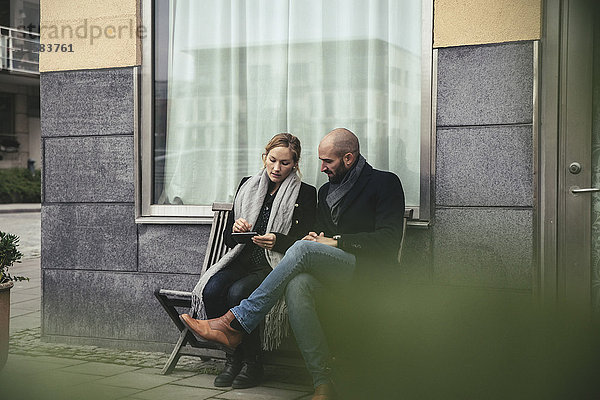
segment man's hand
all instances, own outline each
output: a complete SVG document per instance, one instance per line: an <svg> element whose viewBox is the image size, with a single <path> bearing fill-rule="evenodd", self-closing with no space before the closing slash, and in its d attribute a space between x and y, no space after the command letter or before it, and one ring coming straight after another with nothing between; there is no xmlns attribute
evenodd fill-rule
<svg viewBox="0 0 600 400"><path fill-rule="evenodd" d="M318 236L319 235L315 232L310 231L303 239L302 237L302 240L315 241Z"/></svg>
<svg viewBox="0 0 600 400"><path fill-rule="evenodd" d="M276 235L272 233L268 233L264 235L259 235L252 237L252 239L253 243L262 248L269 249L267 250L272 250L276 241Z"/></svg>
<svg viewBox="0 0 600 400"><path fill-rule="evenodd" d="M247 222L244 218L239 218L234 222L232 231L236 233L249 232L252 226L252 225Z"/></svg>
<svg viewBox="0 0 600 400"><path fill-rule="evenodd" d="M314 241L321 243L334 247L337 247L337 240L332 238L326 237L325 238L324 231L317 235L316 232L308 232L310 233L301 240L305 240Z"/></svg>
<svg viewBox="0 0 600 400"><path fill-rule="evenodd" d="M325 237L323 233L322 233L314 240L316 241L333 247L337 247L337 240L329 237Z"/></svg>

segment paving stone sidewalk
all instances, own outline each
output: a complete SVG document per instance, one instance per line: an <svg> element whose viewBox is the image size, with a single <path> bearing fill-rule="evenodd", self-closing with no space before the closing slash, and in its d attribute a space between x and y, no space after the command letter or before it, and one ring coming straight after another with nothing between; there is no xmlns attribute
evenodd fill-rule
<svg viewBox="0 0 600 400"><path fill-rule="evenodd" d="M168 358L168 354L157 352L127 351L90 346L70 345L58 343L48 343L40 340L41 335L40 328L26 329L12 334L9 342L10 354L36 357L41 356L67 358L78 360L91 361L147 368L154 368L161 369L165 364ZM177 365L177 370L214 374L218 372L222 366L222 362L218 360L203 361L196 357L182 357Z"/></svg>
<svg viewBox="0 0 600 400"><path fill-rule="evenodd" d="M264 382L258 387L241 390L213 387L214 374L222 368L223 360L202 361L199 357L181 357L173 374L164 376L160 372L168 357L164 352L127 351L97 347L44 342L40 340L41 283L39 258L30 258L15 266L13 274L31 277L29 281L17 282L11 292L11 307L9 353L7 364L0 372L0 399L27 400L96 400L129 399L134 400L233 399L256 400L275 400L279 399L304 400L310 399L312 390L309 377L306 371L295 367L266 366Z"/></svg>
<svg viewBox="0 0 600 400"><path fill-rule="evenodd" d="M308 400L311 396L311 388L307 381L308 376L294 367L266 366L265 383L258 387L242 390L213 387L214 376L223 366L223 360L204 361L196 357L181 357L174 374L161 376L160 371L167 359L167 354L156 352L126 351L90 346L78 346L56 343L47 343L40 340L40 327L35 327L11 334L9 361L4 371L0 371L0 387L10 387L4 394L11 394L20 399L130 399L134 400L197 399L242 399L255 400L296 399Z"/></svg>

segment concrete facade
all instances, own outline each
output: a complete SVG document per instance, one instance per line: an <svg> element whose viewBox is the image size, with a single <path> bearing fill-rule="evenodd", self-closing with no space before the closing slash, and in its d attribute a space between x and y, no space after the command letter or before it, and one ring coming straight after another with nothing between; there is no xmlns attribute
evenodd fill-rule
<svg viewBox="0 0 600 400"><path fill-rule="evenodd" d="M484 0L434 0L435 13L434 18L434 47L444 47L535 40L541 38L542 26L542 0L498 0L494 1Z"/></svg>
<svg viewBox="0 0 600 400"><path fill-rule="evenodd" d="M41 82L43 160L44 164L42 219L42 332L44 340L143 349L167 350L177 337L177 331L154 298L153 291L160 287L190 290L197 280L210 229L209 225L185 225L135 224L134 128L135 124L133 68L76 64L68 72L50 63L44 66ZM534 42L530 40L510 43L451 47L438 49L435 161L434 212L430 228L410 227L407 235L405 261L402 271L408 282L493 288L528 294L532 291L534 225L533 50Z"/></svg>
<svg viewBox="0 0 600 400"><path fill-rule="evenodd" d="M59 43L70 44L69 51L40 52L40 72L48 71L107 68L121 67L139 65L141 61L140 43L146 32L139 19L140 11L138 2L130 0L124 1L106 1L98 2L87 0L78 1L75 6L71 0L42 0L40 6L40 43L45 44Z"/></svg>

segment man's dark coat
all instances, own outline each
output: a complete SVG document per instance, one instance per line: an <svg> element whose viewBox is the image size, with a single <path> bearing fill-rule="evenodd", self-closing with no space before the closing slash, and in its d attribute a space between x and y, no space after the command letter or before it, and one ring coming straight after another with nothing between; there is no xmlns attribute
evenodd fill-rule
<svg viewBox="0 0 600 400"><path fill-rule="evenodd" d="M368 269L372 271L371 267L389 267L397 264L397 257L401 239L405 204L404 192L399 178L393 173L374 169L367 163L364 167L356 183L342 200L340 216L337 226L332 221L330 209L326 201L330 184L326 183L319 189L316 232L324 232L327 237L342 235L337 245L341 249L355 255L357 259L357 274L370 273L363 270L368 265Z"/></svg>

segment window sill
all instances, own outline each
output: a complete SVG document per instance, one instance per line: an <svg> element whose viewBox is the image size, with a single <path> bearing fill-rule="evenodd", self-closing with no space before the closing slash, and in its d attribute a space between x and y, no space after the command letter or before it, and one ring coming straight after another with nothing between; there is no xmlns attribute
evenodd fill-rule
<svg viewBox="0 0 600 400"><path fill-rule="evenodd" d="M193 224L208 225L212 224L213 220L213 216L207 217L168 217L162 216L160 217L148 216L146 217L138 217L134 220L136 224Z"/></svg>

